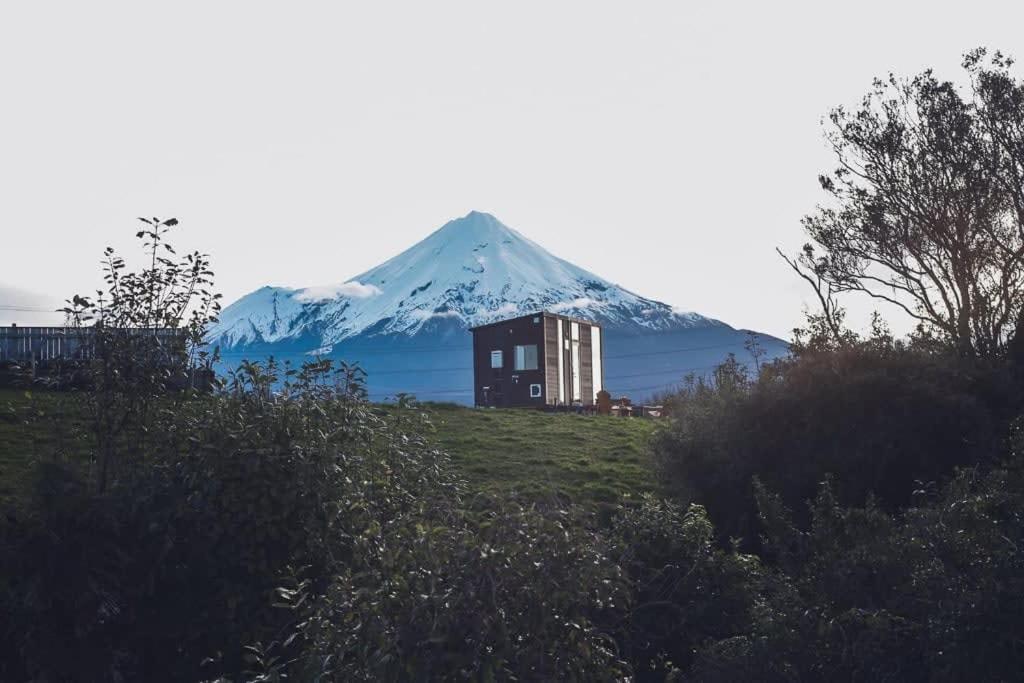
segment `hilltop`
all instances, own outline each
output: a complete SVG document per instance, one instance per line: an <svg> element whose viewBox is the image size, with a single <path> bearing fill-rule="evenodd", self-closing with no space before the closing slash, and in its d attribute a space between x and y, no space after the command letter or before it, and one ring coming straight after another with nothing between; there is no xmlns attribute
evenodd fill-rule
<svg viewBox="0 0 1024 683"><path fill-rule="evenodd" d="M425 407L433 426L428 434L433 443L450 454L457 472L468 482L468 493L513 494L525 500L539 500L557 497L584 505L634 501L643 493L654 490L655 484L648 461L647 440L656 425L650 420L545 413L527 410L476 410L452 404L432 404ZM0 390L0 503L10 502L25 495L30 485L30 463L64 444L81 448L83 443L68 437L82 427L82 421L69 413L56 432L48 420L35 425L25 423L22 418L34 410L53 415L65 397L60 393Z"/></svg>

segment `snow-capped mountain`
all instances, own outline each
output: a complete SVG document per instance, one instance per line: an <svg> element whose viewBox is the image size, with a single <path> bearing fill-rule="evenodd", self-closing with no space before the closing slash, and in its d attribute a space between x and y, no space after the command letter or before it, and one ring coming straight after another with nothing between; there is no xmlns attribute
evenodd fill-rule
<svg viewBox="0 0 1024 683"><path fill-rule="evenodd" d="M228 360L261 355L320 354L360 361L369 371L371 394L411 390L423 397L459 400L471 395L470 340L467 327L544 310L595 320L603 325L609 346L621 338L635 352L630 362L615 363L615 346L609 347L606 379L612 380L617 367L651 370L631 376L641 381L665 379L670 368L658 369L668 361L681 369L680 358L722 360L728 346L741 353L746 335L721 322L640 296L555 256L488 213L474 212L449 222L417 244L382 264L345 282L301 288L262 287L225 308L211 336ZM765 337L773 356L785 347L781 341ZM375 372L388 380L375 383Z"/></svg>
<svg viewBox="0 0 1024 683"><path fill-rule="evenodd" d="M298 289L265 287L246 296L224 310L215 336L226 349L260 343L273 344L314 337L321 348L364 334L413 336L432 329L431 320L456 320L466 327L546 309L596 320L608 326L646 331L721 324L693 313L675 311L671 306L638 296L564 260L487 214L474 211L462 218L452 220L420 242L386 262L346 282Z"/></svg>

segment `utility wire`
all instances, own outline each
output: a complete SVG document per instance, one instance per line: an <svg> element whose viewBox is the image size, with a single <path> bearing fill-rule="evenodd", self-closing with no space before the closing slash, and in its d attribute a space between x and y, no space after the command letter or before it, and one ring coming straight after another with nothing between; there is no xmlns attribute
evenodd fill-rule
<svg viewBox="0 0 1024 683"><path fill-rule="evenodd" d="M668 374L681 374L717 368L720 364L712 364L703 366L666 369L662 369L639 373L620 375L605 376L604 381L611 381ZM396 370L374 371L367 374L373 377L392 375L402 375L422 373L426 374L433 373L462 371L468 372L474 370L470 365L461 367L437 368L412 368L404 370Z"/></svg>
<svg viewBox="0 0 1024 683"><path fill-rule="evenodd" d="M442 388L422 387L417 388L401 387L375 388L371 386L371 392L376 394L402 391L413 394L420 392L427 394L473 393L472 389L449 387ZM697 366L661 371L653 373L640 373L636 375L626 375L617 377L621 379L655 374L670 373L683 375L687 373L711 370L719 366L716 364L703 366ZM658 388L666 388L678 385L679 381L643 386L616 388L616 392L639 391ZM368 373L368 380L372 380L376 376L384 373ZM605 378L607 385L607 380L614 380L618 378Z"/></svg>
<svg viewBox="0 0 1024 683"><path fill-rule="evenodd" d="M432 352L449 352L463 350L472 350L473 346L441 346L439 347L422 347L407 349L351 349L347 351L354 357L359 356L369 356ZM738 349L742 348L742 342L731 342L729 343L654 351L607 355L602 358L608 360L651 356L734 347ZM251 352L239 351L227 351L220 354L224 358L229 357L233 358L250 357L257 355ZM337 353L344 354L347 349L341 348ZM307 352L303 355L315 356L319 355ZM335 352L333 351L321 355L328 355ZM645 335L637 335L633 338L641 337Z"/></svg>
<svg viewBox="0 0 1024 683"><path fill-rule="evenodd" d="M0 310L22 312L33 312L56 313L63 312L58 309L39 308L16 306L0 305Z"/></svg>
<svg viewBox="0 0 1024 683"><path fill-rule="evenodd" d="M425 346L412 349L394 349L362 350L358 352L384 355L389 354L399 354L425 352L467 350L472 350L472 344ZM690 332L697 328L681 328L683 329L652 330L635 334L624 333L617 341L627 343L632 340L683 334ZM741 342L687 349L681 349L677 351L700 350L730 346L740 346ZM346 340L342 340L333 344L325 344L324 346L340 347L340 352L345 352ZM227 351L222 352L221 356L229 356L246 355L247 352ZM633 353L613 356L606 356L606 358L633 357ZM670 353L676 350L671 350L657 353ZM607 335L602 332L602 339ZM753 333L757 336L764 336L757 333ZM734 330L740 332L744 330Z"/></svg>

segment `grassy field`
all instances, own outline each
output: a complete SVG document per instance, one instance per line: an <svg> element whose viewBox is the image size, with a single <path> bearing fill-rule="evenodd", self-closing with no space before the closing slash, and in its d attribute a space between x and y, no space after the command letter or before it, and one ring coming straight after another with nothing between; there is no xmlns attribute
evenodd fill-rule
<svg viewBox="0 0 1024 683"><path fill-rule="evenodd" d="M73 430L82 428L80 422L66 419L58 413L61 405L54 395L46 392L27 393L22 390L0 389L0 505L18 498L27 492L32 461L43 458L52 458L59 453L76 450ZM37 415L39 428L31 428L25 424L24 418L31 413Z"/></svg>
<svg viewBox="0 0 1024 683"><path fill-rule="evenodd" d="M652 421L568 414L550 414L527 410L480 410L448 405L428 405L437 445L451 454L455 465L470 485L470 490L504 495L513 494L529 499L544 499L556 496L585 505L628 501L656 487L647 459L646 442L655 426ZM12 501L26 492L32 459L51 456L65 437L53 429L54 419L39 421L48 428L30 429L11 410L23 414L28 409L55 411L58 403L54 394L36 392L31 401L23 391L0 390L0 503Z"/></svg>
<svg viewBox="0 0 1024 683"><path fill-rule="evenodd" d="M0 502L8 501L24 489L27 465L30 460L33 447L31 436L28 430L18 424L17 419L10 412L13 403L24 403L17 399L18 393L0 389Z"/></svg>
<svg viewBox="0 0 1024 683"><path fill-rule="evenodd" d="M430 407L439 445L450 453L457 467L468 480L472 489L499 494L517 493L527 497L544 497L555 493L582 504L622 501L653 490L655 485L648 459L646 443L656 424L649 420L545 413L529 410L487 410L435 405Z"/></svg>
<svg viewBox="0 0 1024 683"><path fill-rule="evenodd" d="M6 502L15 498L24 492L28 484L27 477L31 461L53 441L45 431L30 430L21 421L19 417L30 404L24 392L2 389L0 393L0 502Z"/></svg>

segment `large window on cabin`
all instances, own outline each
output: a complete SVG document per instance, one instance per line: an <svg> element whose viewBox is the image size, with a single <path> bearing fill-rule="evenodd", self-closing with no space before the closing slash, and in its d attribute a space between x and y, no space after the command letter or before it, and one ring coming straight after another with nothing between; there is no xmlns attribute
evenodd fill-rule
<svg viewBox="0 0 1024 683"><path fill-rule="evenodd" d="M572 398L574 402L582 401L581 353L580 338L580 327L578 322L572 322L570 327L571 347Z"/></svg>
<svg viewBox="0 0 1024 683"><path fill-rule="evenodd" d="M494 369L499 369L503 367L503 352L500 350L495 350L491 352L491 367Z"/></svg>
<svg viewBox="0 0 1024 683"><path fill-rule="evenodd" d="M531 345L515 345L515 365L514 367L516 371L533 370L538 370L538 348L536 344Z"/></svg>

